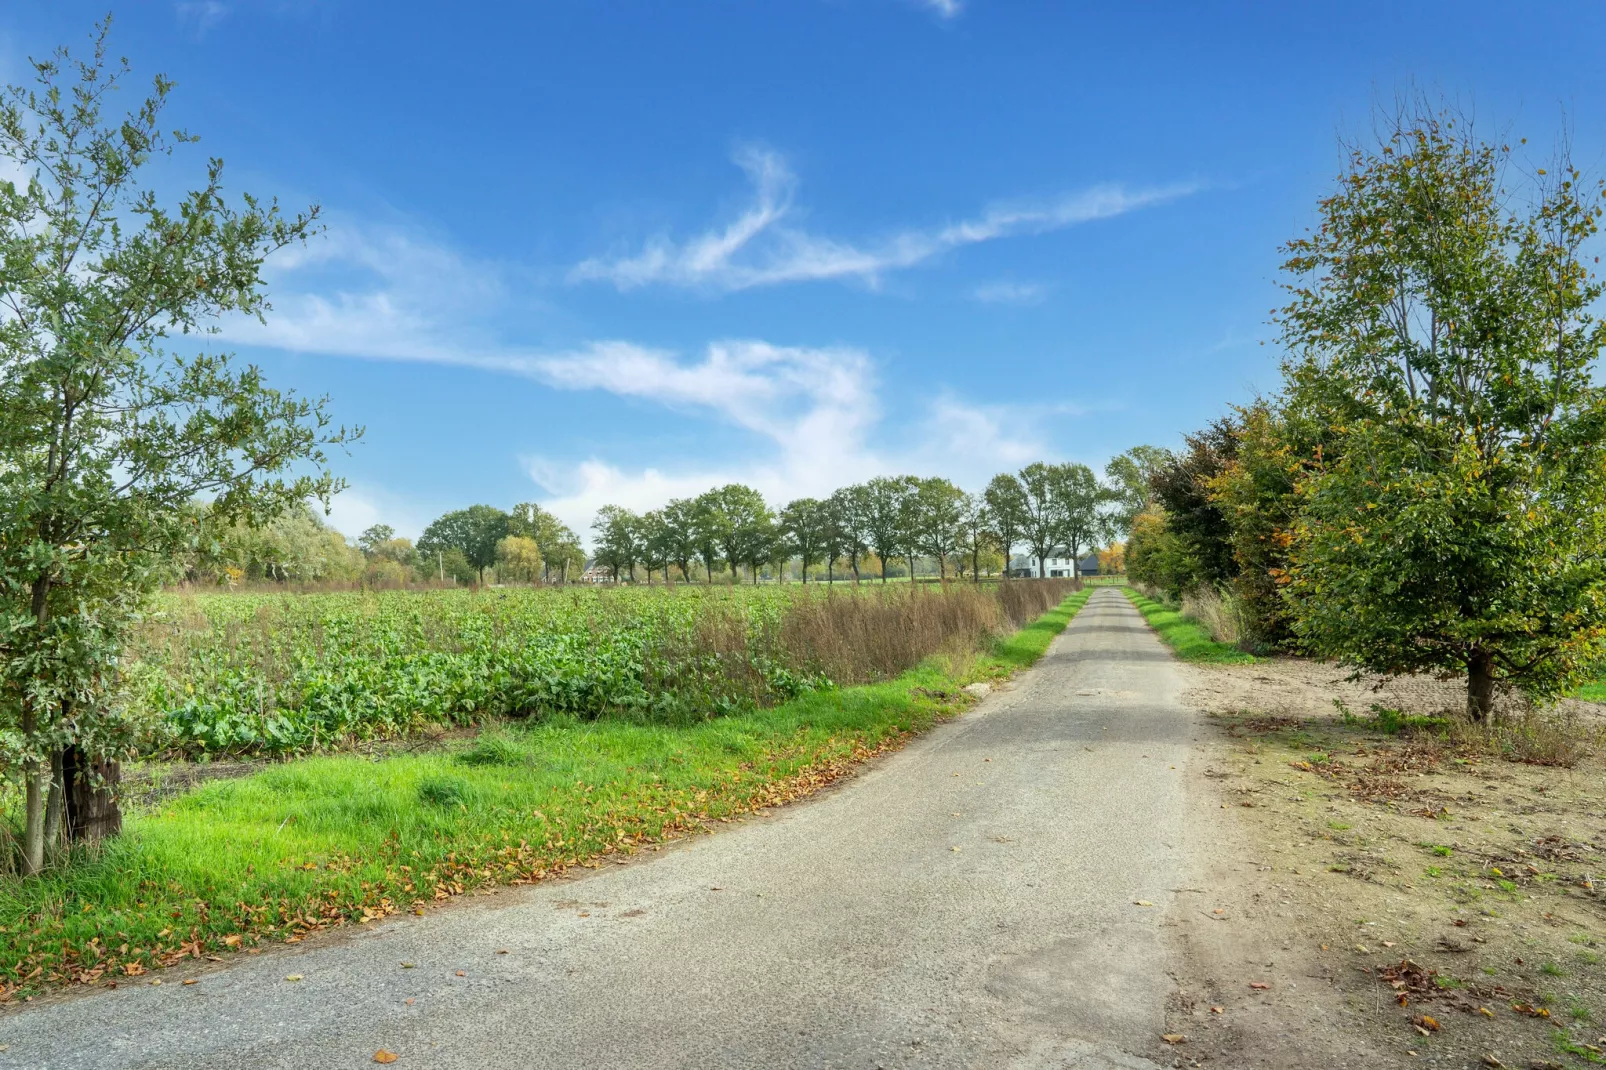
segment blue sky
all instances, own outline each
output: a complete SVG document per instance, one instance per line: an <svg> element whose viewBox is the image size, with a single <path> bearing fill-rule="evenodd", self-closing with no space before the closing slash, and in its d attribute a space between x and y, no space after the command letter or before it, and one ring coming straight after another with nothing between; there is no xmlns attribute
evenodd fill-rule
<svg viewBox="0 0 1606 1070"><path fill-rule="evenodd" d="M413 536L436 514L470 504L542 500L582 532L604 502L643 508L732 479L755 484L776 503L889 471L946 475L969 487L1033 459L1102 462L1134 443L1168 444L1277 380L1269 312L1277 302L1278 245L1307 225L1339 165L1338 136L1367 133L1373 104L1415 84L1471 104L1482 126L1548 147L1566 122L1578 162L1598 173L1606 147L1606 6L1415 3L1105 5L948 0L456 4L222 0L115 3L114 44L144 77L162 70L178 82L170 117L204 138L161 179L198 175L204 152L225 158L233 187L324 207L328 234L271 264L274 310L265 329L230 322L224 338L279 385L332 397L334 414L368 433L336 466L351 482L331 518L348 535L377 520ZM0 10L0 74L16 82L26 56L82 41L106 5L63 0Z"/></svg>

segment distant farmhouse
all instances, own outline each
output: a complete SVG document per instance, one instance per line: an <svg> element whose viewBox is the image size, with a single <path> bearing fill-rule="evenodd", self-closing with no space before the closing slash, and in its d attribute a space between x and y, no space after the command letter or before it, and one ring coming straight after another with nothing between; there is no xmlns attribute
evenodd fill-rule
<svg viewBox="0 0 1606 1070"><path fill-rule="evenodd" d="M1084 577L1097 576L1101 570L1097 553L1091 553L1077 562L1068 557L1048 557L1043 562L1042 575L1049 578L1067 578L1077 575ZM1038 557L1018 554L1011 558L1008 576L1022 578L1035 578L1039 576Z"/></svg>

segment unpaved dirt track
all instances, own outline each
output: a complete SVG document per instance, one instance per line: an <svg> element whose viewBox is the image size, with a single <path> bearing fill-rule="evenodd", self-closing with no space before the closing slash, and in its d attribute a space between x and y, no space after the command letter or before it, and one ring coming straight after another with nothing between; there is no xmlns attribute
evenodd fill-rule
<svg viewBox="0 0 1606 1070"><path fill-rule="evenodd" d="M467 902L458 907L235 961L186 987L172 970L161 987L135 984L0 1015L0 1066L36 1068L363 1067L380 1047L400 1054L399 1067L885 1067L1149 1067L1164 1028L1173 953L1165 908L1194 875L1185 773L1197 722L1177 701L1182 683L1168 653L1118 591L1099 589L1034 670L835 792L666 851L649 861Z"/></svg>

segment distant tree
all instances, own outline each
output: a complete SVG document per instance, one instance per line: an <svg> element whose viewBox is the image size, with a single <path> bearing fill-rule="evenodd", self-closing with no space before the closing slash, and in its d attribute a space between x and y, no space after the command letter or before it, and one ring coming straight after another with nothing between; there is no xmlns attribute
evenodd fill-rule
<svg viewBox="0 0 1606 1070"><path fill-rule="evenodd" d="M221 316L266 314L262 267L267 256L314 233L316 210L293 218L248 195L232 206L224 199L221 160L209 161L205 183L169 208L143 183L149 163L194 139L163 132L161 113L173 83L158 75L149 96L125 116L104 117L129 67L107 59L109 20L100 24L91 57L77 62L64 49L31 64L37 89L11 87L0 102L0 363L0 764L22 782L22 873L37 874L62 839L114 833L121 823L110 783L131 736L120 699L127 642L155 589L199 535L190 503L204 497L219 521L262 522L315 497L326 502L340 484L327 470L323 449L351 437L331 430L324 402L299 399L267 387L261 372L210 350L176 357L162 347L169 336L204 331ZM177 177L164 162L154 186L172 190Z"/></svg>
<svg viewBox="0 0 1606 1070"><path fill-rule="evenodd" d="M828 565L840 558L847 558L856 584L860 578L860 562L868 551L865 518L870 511L868 487L861 484L838 489L828 500Z"/></svg>
<svg viewBox="0 0 1606 1070"><path fill-rule="evenodd" d="M373 557L379 547L392 541L395 537L395 529L389 525L383 524L375 524L364 530L358 538L357 543L360 550L367 556Z"/></svg>
<svg viewBox="0 0 1606 1070"><path fill-rule="evenodd" d="M984 492L983 496L991 521L991 528L1004 559L1004 572L1008 571L1014 545L1023 541L1027 520L1027 497L1025 489L1018 477L1009 473L1002 473L993 478Z"/></svg>
<svg viewBox="0 0 1606 1070"><path fill-rule="evenodd" d="M692 504L692 533L697 549L697 556L705 567L705 583L711 586L716 567L720 560L720 548L726 542L729 519L721 504L719 493L715 490L710 490L697 497Z"/></svg>
<svg viewBox="0 0 1606 1070"><path fill-rule="evenodd" d="M1046 559L1060 548L1067 522L1064 466L1036 462L1023 468L1017 477L1022 491L1022 535L1038 562L1039 578L1046 576Z"/></svg>
<svg viewBox="0 0 1606 1070"><path fill-rule="evenodd" d="M923 555L935 559L938 565L940 579L946 583L948 559L965 544L965 513L968 498L962 490L946 479L934 477L918 479L911 499L914 505L914 548Z"/></svg>
<svg viewBox="0 0 1606 1070"><path fill-rule="evenodd" d="M615 583L621 582L621 574L634 581L634 566L641 560L642 548L640 540L641 521L637 515L619 506L605 505L598 512L592 526L597 561L610 570Z"/></svg>
<svg viewBox="0 0 1606 1070"><path fill-rule="evenodd" d="M863 504L866 510L861 520L866 541L879 560L882 583L886 583L888 558L903 554L909 545L908 528L911 511L909 501L914 492L915 478L908 476L894 477L875 477L864 484Z"/></svg>
<svg viewBox="0 0 1606 1070"><path fill-rule="evenodd" d="M509 515L489 505L475 505L463 510L447 513L430 524L419 539L417 550L422 557L438 556L451 548L458 550L476 573L477 582L483 586L485 570L495 565L497 544L508 534Z"/></svg>
<svg viewBox="0 0 1606 1070"><path fill-rule="evenodd" d="M668 585L671 546L670 531L663 510L652 510L642 515L638 521L637 534L642 562L647 571L648 585L652 585L652 574L654 570L661 570Z"/></svg>
<svg viewBox="0 0 1606 1070"><path fill-rule="evenodd" d="M1153 504L1153 479L1156 474L1174 461L1174 455L1168 449L1141 444L1109 460L1104 473L1112 491L1112 499L1115 507L1111 512L1112 537L1125 538L1135 517Z"/></svg>
<svg viewBox="0 0 1606 1070"><path fill-rule="evenodd" d="M761 494L752 488L739 484L729 484L703 495L704 508L701 512L707 525L707 535L723 554L730 567L732 583L739 582L738 565L767 560L770 529L773 519Z"/></svg>
<svg viewBox="0 0 1606 1070"><path fill-rule="evenodd" d="M679 567L684 581L691 582L691 562L699 556L698 509L696 499L673 499L662 509L664 548L668 560Z"/></svg>
<svg viewBox="0 0 1606 1070"><path fill-rule="evenodd" d="M201 535L186 568L191 577L232 583L240 579L284 583L355 581L363 571L364 557L305 503L299 503L258 527L243 522L225 522L205 505L199 510Z"/></svg>
<svg viewBox="0 0 1606 1070"><path fill-rule="evenodd" d="M1518 686L1538 701L1557 697L1595 673L1606 660L1606 399L1598 358L1606 340L1606 325L1594 318L1605 290L1591 263L1604 194L1565 158L1522 177L1511 146L1482 140L1463 116L1442 113L1420 100L1389 119L1376 145L1353 145L1337 190L1320 201L1320 224L1287 246L1288 305L1280 313L1291 407L1324 418L1338 449L1315 458L1301 482L1287 587L1297 635L1309 650L1370 673L1466 672L1468 718L1491 718L1497 687Z"/></svg>
<svg viewBox="0 0 1606 1070"><path fill-rule="evenodd" d="M979 582L982 555L992 549L994 541L992 514L983 495L975 494L966 494L962 503L960 528L961 536L960 549L964 552L959 556L969 555L973 580Z"/></svg>
<svg viewBox="0 0 1606 1070"><path fill-rule="evenodd" d="M499 541L496 548L495 565L499 582L515 581L534 582L542 571L541 546L531 537L520 535L510 535Z"/></svg>
<svg viewBox="0 0 1606 1070"><path fill-rule="evenodd" d="M1112 499L1111 490L1101 486L1090 468L1081 464L1070 463L1057 466L1056 492L1060 499L1062 523L1058 541L1068 552L1073 564L1073 576L1080 576L1080 560L1084 549L1091 549L1110 535L1111 526L1104 508Z"/></svg>
<svg viewBox="0 0 1606 1070"><path fill-rule="evenodd" d="M743 560L749 565L751 581L758 582L760 567L772 561L784 542L776 525L773 513L766 506L759 512L742 528Z"/></svg>
<svg viewBox="0 0 1606 1070"><path fill-rule="evenodd" d="M780 512L779 525L789 554L800 558L803 582L807 582L809 568L823 561L830 540L832 520L827 503L813 498L801 498L790 503Z"/></svg>

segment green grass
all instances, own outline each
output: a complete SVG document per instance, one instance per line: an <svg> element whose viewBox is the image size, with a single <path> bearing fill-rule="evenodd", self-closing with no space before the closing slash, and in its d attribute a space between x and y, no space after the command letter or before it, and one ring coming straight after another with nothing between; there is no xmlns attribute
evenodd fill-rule
<svg viewBox="0 0 1606 1070"><path fill-rule="evenodd" d="M780 706L678 726L561 717L505 724L470 741L434 752L312 757L276 765L248 777L211 783L128 817L125 834L34 880L0 882L0 1002L61 983L127 982L156 967L280 940L344 921L362 922L489 885L524 882L706 827L707 823L806 794L857 762L962 708L969 700L958 688L971 681L1003 678L1035 661L1088 598L1084 590L998 643L989 656L933 659L889 682L806 694Z"/></svg>
<svg viewBox="0 0 1606 1070"><path fill-rule="evenodd" d="M1603 678L1581 688L1574 693L1574 697L1596 702L1606 703L1606 678Z"/></svg>
<svg viewBox="0 0 1606 1070"><path fill-rule="evenodd" d="M1202 624L1174 609L1144 596L1128 586L1122 591L1133 603L1162 640L1171 646L1180 659L1191 662L1222 664L1253 663L1259 659L1231 645L1215 642Z"/></svg>
<svg viewBox="0 0 1606 1070"><path fill-rule="evenodd" d="M1002 665L1011 669L1022 669L1030 666L1044 653L1050 643L1068 624L1089 598L1092 589L1086 588L1070 596L1059 605L999 642L994 653L994 659Z"/></svg>

